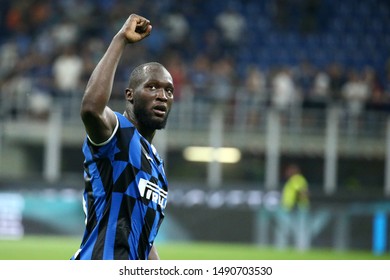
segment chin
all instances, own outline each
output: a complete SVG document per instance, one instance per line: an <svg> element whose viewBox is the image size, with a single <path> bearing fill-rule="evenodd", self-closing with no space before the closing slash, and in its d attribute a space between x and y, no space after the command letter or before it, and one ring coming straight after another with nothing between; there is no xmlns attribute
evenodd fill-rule
<svg viewBox="0 0 390 280"><path fill-rule="evenodd" d="M157 124L156 123L155 129L158 130L164 129L166 126L167 121L165 119L164 121Z"/></svg>
<svg viewBox="0 0 390 280"><path fill-rule="evenodd" d="M159 117L141 112L137 113L138 112L134 112L137 114L135 115L138 121L143 127L151 129L156 130L164 129L166 125L168 117L168 113L165 117Z"/></svg>
<svg viewBox="0 0 390 280"><path fill-rule="evenodd" d="M161 120L163 119L142 119L141 122L144 127L147 127L151 129L158 130L164 129L166 125L167 121L167 119Z"/></svg>
<svg viewBox="0 0 390 280"><path fill-rule="evenodd" d="M155 128L157 130L164 129L166 127L167 121L167 115L166 117L162 119L163 118L153 118L150 120L151 126Z"/></svg>

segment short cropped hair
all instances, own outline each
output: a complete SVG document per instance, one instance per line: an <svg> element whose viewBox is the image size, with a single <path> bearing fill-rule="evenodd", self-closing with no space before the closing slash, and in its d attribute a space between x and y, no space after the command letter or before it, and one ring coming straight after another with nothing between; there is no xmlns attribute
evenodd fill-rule
<svg viewBox="0 0 390 280"><path fill-rule="evenodd" d="M148 68L150 66L154 67L158 67L165 68L163 65L157 62L148 62L138 66L131 72L129 82L129 88L135 88L144 80L145 76L145 75L148 71L147 67Z"/></svg>

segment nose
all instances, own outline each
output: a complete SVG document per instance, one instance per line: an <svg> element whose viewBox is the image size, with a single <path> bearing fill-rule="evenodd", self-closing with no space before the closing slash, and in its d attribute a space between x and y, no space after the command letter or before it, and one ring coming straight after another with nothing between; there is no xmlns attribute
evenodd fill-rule
<svg viewBox="0 0 390 280"><path fill-rule="evenodd" d="M167 101L168 99L168 95L165 89L164 88L160 88L162 89L159 89L157 95L157 99L164 101Z"/></svg>

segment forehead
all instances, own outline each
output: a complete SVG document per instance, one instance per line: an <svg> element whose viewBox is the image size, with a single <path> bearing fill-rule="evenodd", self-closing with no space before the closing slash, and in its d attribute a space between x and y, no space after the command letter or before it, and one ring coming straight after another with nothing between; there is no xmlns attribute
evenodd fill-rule
<svg viewBox="0 0 390 280"><path fill-rule="evenodd" d="M170 83L173 84L173 80L171 75L165 67L157 65L147 65L143 67L144 78L144 82L147 82L153 80L166 83Z"/></svg>

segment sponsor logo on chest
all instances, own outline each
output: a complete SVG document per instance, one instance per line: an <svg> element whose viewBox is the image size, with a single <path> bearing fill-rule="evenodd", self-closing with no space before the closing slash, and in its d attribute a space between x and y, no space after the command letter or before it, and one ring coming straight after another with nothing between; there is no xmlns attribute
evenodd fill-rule
<svg viewBox="0 0 390 280"><path fill-rule="evenodd" d="M166 206L167 202L167 192L162 189L156 184L149 181L145 179L141 178L138 184L138 186L140 193L141 197L149 201L151 201L159 205L164 210Z"/></svg>

